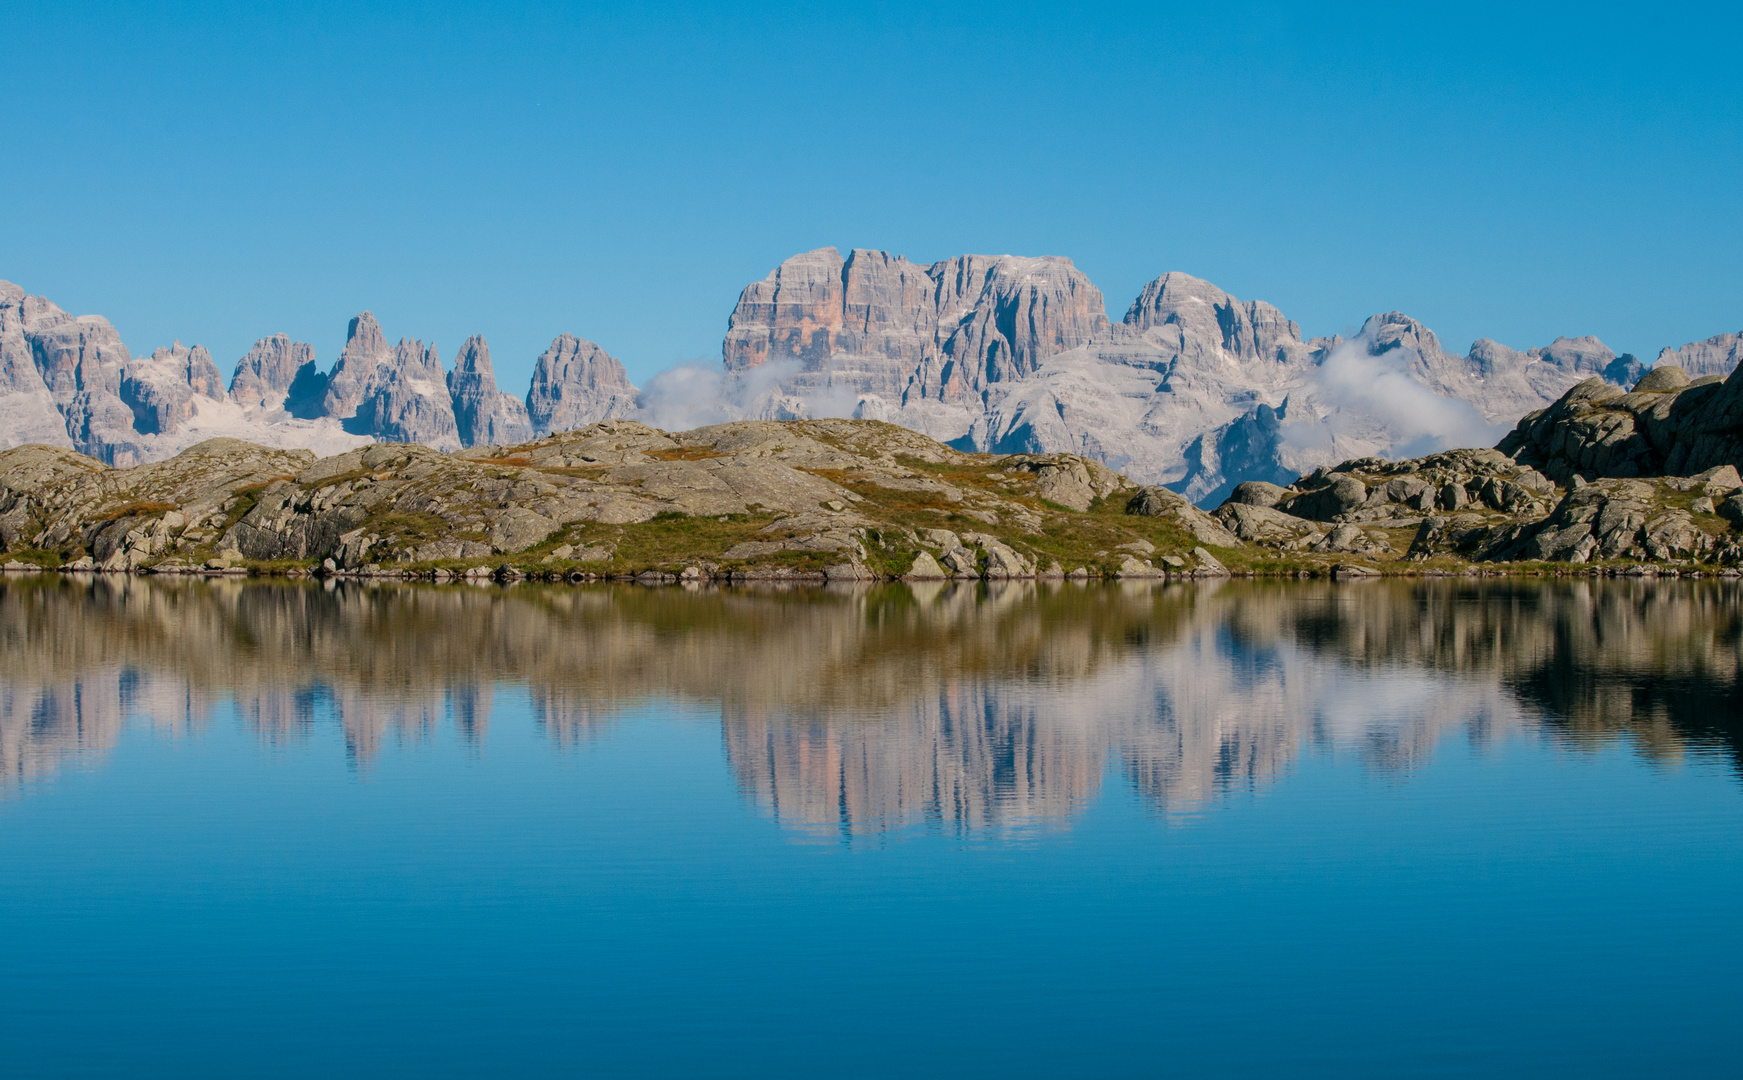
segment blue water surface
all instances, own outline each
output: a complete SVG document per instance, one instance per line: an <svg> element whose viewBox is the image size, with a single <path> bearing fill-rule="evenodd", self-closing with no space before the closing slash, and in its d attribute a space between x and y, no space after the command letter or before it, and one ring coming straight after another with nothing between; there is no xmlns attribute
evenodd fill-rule
<svg viewBox="0 0 1743 1080"><path fill-rule="evenodd" d="M1306 634L1258 646L1228 628L1252 613L1197 601L1186 630L1105 644L1118 663L1171 672L1168 650L1191 649L1201 672L1223 661L1235 689L1288 667L1299 684L1328 666L1355 683L1315 699L1293 752L1267 769L1226 769L1193 798L1158 799L1130 746L1085 756L1091 772L1049 781L1041 747L1107 718L1168 726L1243 723L1237 701L1117 695L1086 721L1062 704L1131 686L992 665L927 676L907 657L893 715L760 703L775 741L748 740L733 726L746 705L642 685L614 690L608 716L577 738L557 738L536 676L504 672L483 717L445 708L363 754L345 733L343 694L316 691L292 737L266 737L234 692L183 712L122 692L117 735L103 747L65 746L52 766L21 771L0 806L0 1038L7 1076L621 1075L798 1076L1717 1075L1735 1070L1735 989L1743 980L1743 798L1731 746L1682 735L1673 709L1585 740L1527 698L1523 679L1303 645ZM916 750L902 695L958 699L967 683L996 703L998 686L1026 686L1028 725L988 756L990 812L953 812L927 794L867 825L853 819L854 767L872 784L906 784L852 758L939 756L940 739ZM828 760L806 774L840 786L839 813L794 817L744 748L794 744ZM1391 719L1374 695L1421 678L1457 713L1401 761L1368 752ZM198 688L200 677L110 641L115 680ZM49 680L17 647L6 654L12 693ZM650 650L705 647L681 622L652 634ZM866 622L862 600L821 598L856 626ZM1041 638L1068 639L1070 618L1041 615ZM1000 704L946 723L995 725ZM1495 699L1519 705L1512 722L1495 721ZM1477 597L1477 609L1521 603L1517 596Z"/></svg>

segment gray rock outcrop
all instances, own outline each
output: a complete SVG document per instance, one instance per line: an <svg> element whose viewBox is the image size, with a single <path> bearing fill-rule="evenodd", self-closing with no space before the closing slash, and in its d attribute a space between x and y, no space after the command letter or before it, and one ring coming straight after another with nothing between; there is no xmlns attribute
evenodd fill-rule
<svg viewBox="0 0 1743 1080"><path fill-rule="evenodd" d="M1197 542L1227 547L1242 547L1242 541L1208 513L1192 505L1181 495L1164 487L1147 486L1140 488L1127 504L1126 510L1128 514L1165 518L1173 521Z"/></svg>
<svg viewBox="0 0 1743 1080"><path fill-rule="evenodd" d="M418 444L377 444L326 457L223 439L208 440L162 462L117 470L68 449L34 446L0 452L0 540L6 549L72 569L173 572L227 569L247 560L300 563L305 569L396 573L394 563L452 575L511 556L516 573L579 570L657 581L711 577L846 581L896 577L1007 578L1062 577L1061 556L1100 577L1119 573L1132 552L1144 557L1148 577L1189 566L1182 554L1198 545L1240 543L1173 492L1152 492L1160 521L1121 512L1135 486L1096 463L1072 456L993 458L964 454L904 429L869 421L735 422L676 434L614 419L511 447L475 447L449 455ZM1090 510L1066 509L1055 500L1062 477L1092 493ZM1207 573L1215 560L1199 552L1190 564ZM973 523L973 532L943 527L950 522Z"/></svg>
<svg viewBox="0 0 1743 1080"><path fill-rule="evenodd" d="M1691 380L1679 367L1663 366L1652 369L1629 392L1593 378L1578 384L1548 408L1527 415L1501 443L1499 448L1557 480L1693 475L1718 466L1743 462L1743 377L1708 375Z"/></svg>
<svg viewBox="0 0 1743 1080"><path fill-rule="evenodd" d="M346 421L345 430L389 442L415 442L443 450L460 450L458 430L444 372L435 346L405 338L390 348L373 314L365 311L351 321L345 347L328 380L322 404L322 415Z"/></svg>
<svg viewBox="0 0 1743 1080"><path fill-rule="evenodd" d="M1374 457L1353 460L1302 477L1279 494L1268 485L1243 484L1213 516L1243 540L1288 551L1384 555L1392 551L1393 530L1414 529L1405 557L1424 561L1442 556L1487 562L1540 561L1575 563L1606 561L1737 565L1743 552L1743 376L1690 378L1681 368L1660 365L1643 375L1629 392L1593 377L1576 385L1551 407L1529 415L1493 450L1460 450L1396 462Z"/></svg>
<svg viewBox="0 0 1743 1080"><path fill-rule="evenodd" d="M232 399L244 408L283 409L296 416L309 417L316 415L326 389L326 376L318 371L313 347L303 342L294 342L283 333L258 340L237 364L233 374L229 393Z"/></svg>
<svg viewBox="0 0 1743 1080"><path fill-rule="evenodd" d="M498 389L487 343L481 335L472 335L461 347L447 381L460 440L463 446L490 445L509 445L532 440L533 433L525 402Z"/></svg>
<svg viewBox="0 0 1743 1080"><path fill-rule="evenodd" d="M134 359L124 367L119 396L133 409L135 430L141 434L173 434L193 415L197 407L194 400L198 396L212 402L224 401L227 397L220 372L203 346L184 347L178 340L170 347L157 349L149 356Z"/></svg>
<svg viewBox="0 0 1743 1080"><path fill-rule="evenodd" d="M579 428L606 419L630 416L635 410L636 391L621 362L590 341L562 333L538 359L526 399L526 413L536 436Z"/></svg>

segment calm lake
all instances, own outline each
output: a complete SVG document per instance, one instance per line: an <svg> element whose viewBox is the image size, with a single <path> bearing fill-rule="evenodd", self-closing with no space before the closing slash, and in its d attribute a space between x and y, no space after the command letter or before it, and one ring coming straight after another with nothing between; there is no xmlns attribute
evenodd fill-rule
<svg viewBox="0 0 1743 1080"><path fill-rule="evenodd" d="M1714 1075L1735 1073L1743 965L1743 585L1721 581L1436 582L931 585L783 591L619 587L308 584L8 575L0 584L0 1063L6 1076L1189 1076Z"/></svg>

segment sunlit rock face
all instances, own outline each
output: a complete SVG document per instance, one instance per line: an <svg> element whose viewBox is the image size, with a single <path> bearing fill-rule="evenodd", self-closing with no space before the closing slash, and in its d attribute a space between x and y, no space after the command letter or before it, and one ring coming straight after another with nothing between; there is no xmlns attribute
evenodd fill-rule
<svg viewBox="0 0 1743 1080"><path fill-rule="evenodd" d="M455 368L446 376L461 443L467 447L482 445L511 445L529 441L534 437L524 401L498 390L487 342L481 335L474 335L465 342L456 357Z"/></svg>
<svg viewBox="0 0 1743 1080"><path fill-rule="evenodd" d="M1100 291L1068 259L965 256L920 265L886 252L824 248L795 256L742 292L723 346L724 368L744 383L747 413L772 418L848 415L892 421L970 450L1084 453L1143 482L1167 484L1197 502L1214 503L1241 480L1285 482L1317 467L1364 455L1409 456L1459 446L1492 444L1520 415L1547 404L1584 377L1632 379L1640 369L1632 357L1619 358L1595 338L1562 338L1548 346L1520 351L1483 339L1465 357L1446 351L1428 328L1399 312L1372 316L1354 339L1303 339L1299 326L1268 302L1237 299L1209 282L1174 271L1147 283L1119 323L1109 323Z"/></svg>
<svg viewBox="0 0 1743 1080"><path fill-rule="evenodd" d="M1714 375L1728 376L1736 370L1743 357L1743 332L1716 335L1703 341L1686 344L1678 348L1666 348L1660 352L1653 366L1676 366L1694 378Z"/></svg>
<svg viewBox="0 0 1743 1080"><path fill-rule="evenodd" d="M347 432L389 442L416 442L442 450L461 449L452 400L435 346L404 338L390 347L373 315L365 311L350 321L346 345L330 376L321 405L321 415L344 421Z"/></svg>
<svg viewBox="0 0 1743 1080"><path fill-rule="evenodd" d="M172 435L192 418L197 407L193 399L197 396L214 403L226 401L227 395L221 375L204 346L185 347L178 341L173 346L156 350L148 357L137 358L126 366L121 385L121 398L133 409L135 428L142 434Z"/></svg>
<svg viewBox="0 0 1743 1080"><path fill-rule="evenodd" d="M291 411L298 416L312 413L325 391L326 376L317 371L313 347L306 343L293 341L284 333L259 339L237 364L232 377L230 392L232 399L241 407Z"/></svg>
<svg viewBox="0 0 1743 1080"><path fill-rule="evenodd" d="M146 724L171 737L196 737L220 716L233 716L271 745L334 738L358 763L451 725L484 753L503 716L528 716L554 748L580 752L650 700L718 715L725 760L746 796L790 829L847 838L918 826L957 830L1062 828L1116 776L1159 812L1187 811L1271 785L1312 754L1352 758L1385 773L1423 764L1444 740L1547 737L1577 748L1620 737L1659 759L1717 751L1740 765L1743 595L1719 582L1292 585L1275 583L959 586L945 583L784 592L547 587L309 586L113 577L54 579L10 575L0 582L0 785L9 788L111 752L125 724Z"/></svg>
<svg viewBox="0 0 1743 1080"><path fill-rule="evenodd" d="M20 287L0 280L0 416L14 422L0 429L0 447L37 441L74 448L110 464L125 465L140 461L141 445L132 409L120 398L122 375L132 358L111 324L99 316L74 317L42 297L28 296ZM52 406L60 423L52 422L47 411Z"/></svg>
<svg viewBox="0 0 1743 1080"><path fill-rule="evenodd" d="M855 417L893 422L970 451L1084 454L1143 483L1165 485L1210 506L1243 480L1279 483L1356 456L1411 457L1457 447L1491 445L1520 419L1589 377L1631 386L1645 366L1586 335L1523 350L1480 338L1464 356L1447 350L1430 329L1399 311L1372 315L1354 337L1304 338L1300 327L1270 302L1240 299L1192 275L1170 271L1145 285L1118 322L1109 321L1102 292L1067 257L964 254L922 264L884 251L826 247L795 255L744 288L729 319L719 366L678 365L638 391L619 360L591 341L565 332L539 357L522 406L498 387L482 337L468 338L449 373L432 345L408 338L392 344L368 311L352 320L343 352L329 373L320 372L309 347L282 334L261 338L239 362L227 393L217 387L204 348L175 345L135 360L101 316L75 316L6 282L0 291L0 447L38 441L72 447L112 465L160 460L204 438L223 436L332 454L367 441L416 442L440 449L511 443L621 417L675 430L732 420ZM1658 363L1703 376L1736 368L1743 335L1727 334L1661 352Z"/></svg>
<svg viewBox="0 0 1743 1080"><path fill-rule="evenodd" d="M1550 407L1525 416L1499 447L1559 481L1580 478L1692 477L1743 464L1743 376L1734 371L1728 376L1710 374L1695 378L1677 366L1656 366L1628 392L1594 378L1574 386Z"/></svg>
<svg viewBox="0 0 1743 1080"><path fill-rule="evenodd" d="M623 364L594 343L570 334L559 335L538 359L526 399L526 414L536 437L577 429L602 420L634 415L637 389L631 384Z"/></svg>

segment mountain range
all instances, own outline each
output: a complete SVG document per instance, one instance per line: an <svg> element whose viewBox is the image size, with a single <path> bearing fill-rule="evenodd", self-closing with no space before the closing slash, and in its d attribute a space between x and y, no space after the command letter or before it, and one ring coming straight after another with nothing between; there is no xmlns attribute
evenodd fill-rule
<svg viewBox="0 0 1743 1080"><path fill-rule="evenodd" d="M0 448L34 442L70 447L117 466L160 460L216 435L331 455L370 442L418 442L440 449L513 444L609 418L634 418L671 429L740 418L781 419L840 416L888 420L967 450L1082 453L1142 482L1165 484L1201 503L1216 502L1241 480L1285 483L1319 466L1364 456L1407 457L1455 446L1492 444L1518 421L1591 376L1628 386L1649 366L1586 335L1522 350L1481 338L1462 356L1445 350L1430 329L1399 311L1373 315L1354 336L1304 339L1298 325L1269 303L1239 300L1208 282L1174 271L1149 282L1117 323L1108 318L1102 292L1067 258L963 255L924 265L879 250L822 248L794 256L743 290L728 323L719 365L668 369L637 389L620 361L592 342L565 332L539 357L525 398L500 391L484 337L468 337L449 370L433 345L405 337L392 344L368 311L351 319L344 349L329 371L320 371L312 347L281 334L261 338L236 364L228 385L205 347L175 344L135 358L106 318L73 315L9 282L0 282ZM1692 376L1729 373L1743 354L1743 332L1662 350L1655 363L1680 366Z"/></svg>

